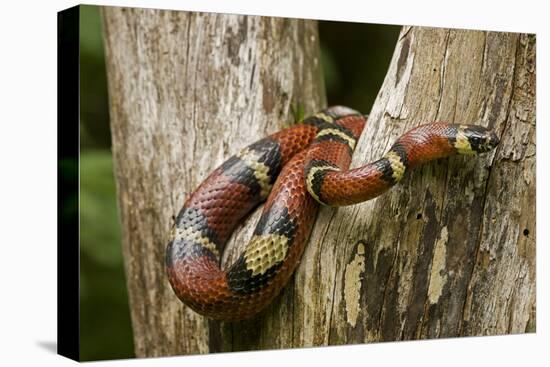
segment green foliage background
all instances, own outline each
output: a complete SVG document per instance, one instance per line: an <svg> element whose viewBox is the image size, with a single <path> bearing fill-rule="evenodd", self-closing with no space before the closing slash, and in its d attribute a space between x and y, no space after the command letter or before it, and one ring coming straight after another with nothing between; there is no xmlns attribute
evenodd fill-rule
<svg viewBox="0 0 550 367"><path fill-rule="evenodd" d="M80 43L81 64L80 69L81 114L80 125L81 137L80 174L80 216L81 242L80 279L81 319L80 332L82 361L134 357L131 326L121 245L121 236L117 212L116 194L111 153L106 77L99 8L95 6L81 6ZM367 114L375 99L386 72L400 28L396 26L319 21L322 63L324 70L329 105L338 104L346 105Z"/></svg>
<svg viewBox="0 0 550 367"><path fill-rule="evenodd" d="M80 117L80 139L81 143L80 168L80 319L81 360L129 358L134 356L133 341L121 247L121 235L117 211L116 191L114 179L109 125L107 89L104 56L99 8L95 6L81 6L80 41L80 92L81 96Z"/></svg>

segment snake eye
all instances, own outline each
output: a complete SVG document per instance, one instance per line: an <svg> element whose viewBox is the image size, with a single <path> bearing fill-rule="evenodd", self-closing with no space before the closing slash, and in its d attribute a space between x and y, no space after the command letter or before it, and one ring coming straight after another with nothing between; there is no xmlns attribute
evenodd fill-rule
<svg viewBox="0 0 550 367"><path fill-rule="evenodd" d="M473 135L468 138L468 139L472 147L479 147L483 145L483 140L485 140L480 137L481 136ZM476 149L475 149L473 150L478 150Z"/></svg>

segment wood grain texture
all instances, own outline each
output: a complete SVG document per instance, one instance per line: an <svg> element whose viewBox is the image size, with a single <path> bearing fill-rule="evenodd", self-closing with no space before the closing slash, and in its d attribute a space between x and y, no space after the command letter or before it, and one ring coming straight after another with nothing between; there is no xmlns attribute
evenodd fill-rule
<svg viewBox="0 0 550 367"><path fill-rule="evenodd" d="M321 211L303 261L296 275L297 294L294 309L296 340L305 345L341 344L461 336L532 332L535 328L535 35L404 27L402 31L385 80L370 114L367 126L358 144L352 166L360 166L380 157L402 133L419 124L434 121L481 124L495 128L502 140L496 151L480 157L454 157L432 163L410 172L403 181L389 192L369 202L339 209L325 208Z"/></svg>
<svg viewBox="0 0 550 367"><path fill-rule="evenodd" d="M219 350L231 340L221 342L221 325L209 322L185 307L172 292L164 271L164 253L173 221L189 193L216 167L242 147L280 129L284 123L291 121L291 105L301 104L311 114L326 103L319 57L319 44L316 22L290 19L107 7L102 9L109 86L112 137L120 215L123 232L123 245L136 353L138 357L199 353Z"/></svg>

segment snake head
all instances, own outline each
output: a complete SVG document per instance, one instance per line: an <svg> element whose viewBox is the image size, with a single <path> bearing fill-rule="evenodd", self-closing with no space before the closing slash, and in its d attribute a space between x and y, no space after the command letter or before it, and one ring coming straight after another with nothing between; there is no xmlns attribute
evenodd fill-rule
<svg viewBox="0 0 550 367"><path fill-rule="evenodd" d="M494 131L484 127L476 125L467 125L462 127L462 132L464 136L468 141L471 149L474 153L483 153L488 152L492 150L501 142Z"/></svg>

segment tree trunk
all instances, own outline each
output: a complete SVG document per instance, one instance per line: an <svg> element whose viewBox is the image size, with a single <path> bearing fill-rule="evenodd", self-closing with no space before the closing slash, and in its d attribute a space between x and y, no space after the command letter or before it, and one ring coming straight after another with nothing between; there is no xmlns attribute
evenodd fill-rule
<svg viewBox="0 0 550 367"><path fill-rule="evenodd" d="M212 352L220 350L223 344L232 349L230 338L223 341L219 323L211 322L188 309L177 299L170 287L164 270L164 253L173 221L189 193L215 168L242 147L280 129L290 119L291 106L302 106L308 114L326 105L316 21L276 18L106 7L102 11L109 87L113 148L121 223L123 232L123 246L136 353L138 357ZM266 322L283 323L276 313L292 304L290 287L267 314Z"/></svg>
<svg viewBox="0 0 550 367"><path fill-rule="evenodd" d="M240 148L281 127L280 121L287 120L291 104L302 103L309 114L325 104L316 22L290 19L114 8L103 9L111 108L111 126L125 259L137 357L239 350L284 348L390 340L535 331L535 36L501 33L419 28L403 28L389 70L354 156L354 167L380 157L400 134L421 123L437 120L493 126L502 138L497 151L481 157L455 157L434 162L412 172L392 191L364 204L337 209L323 208L296 274L273 304L253 320L234 323L208 321L183 306L173 293L165 276L163 257L173 219L186 198L208 173ZM232 238L224 256L224 264L230 263L249 237L259 214L259 209Z"/></svg>
<svg viewBox="0 0 550 367"><path fill-rule="evenodd" d="M374 200L359 205L337 209L323 208L296 276L296 288L303 290L296 299L293 329L298 330L296 337L303 344L341 344L476 335L489 335L535 331L535 35L406 27L401 32L389 69L355 153L352 166L360 166L381 156L402 133L419 124L434 121L481 124L495 128L502 141L495 152L479 157L458 156L435 162L413 171L395 188Z"/></svg>

